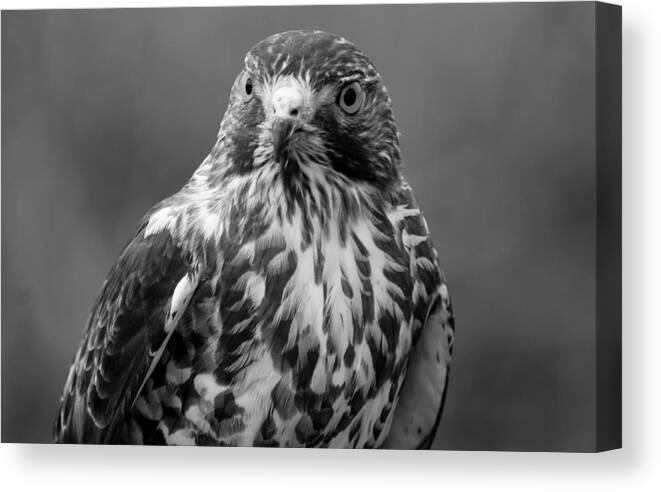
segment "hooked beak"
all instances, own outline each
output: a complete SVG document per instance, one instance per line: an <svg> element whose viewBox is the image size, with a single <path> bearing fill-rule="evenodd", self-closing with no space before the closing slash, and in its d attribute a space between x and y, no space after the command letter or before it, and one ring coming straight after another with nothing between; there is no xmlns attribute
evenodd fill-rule
<svg viewBox="0 0 661 492"><path fill-rule="evenodd" d="M305 131L300 121L292 118L275 118L271 129L272 133L274 156L277 161L283 164L287 162L290 153L291 147L296 145L297 141L302 138Z"/></svg>
<svg viewBox="0 0 661 492"><path fill-rule="evenodd" d="M285 85L280 87L274 92L272 98L273 118L271 127L275 159L279 162L284 164L289 160L290 150L295 146L297 141L306 133L304 119L306 116L305 99L303 94L300 89L292 85Z"/></svg>

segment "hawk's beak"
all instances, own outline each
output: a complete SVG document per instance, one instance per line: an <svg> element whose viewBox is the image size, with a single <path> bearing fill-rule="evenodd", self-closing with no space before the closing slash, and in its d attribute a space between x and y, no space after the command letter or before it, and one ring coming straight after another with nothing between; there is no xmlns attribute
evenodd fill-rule
<svg viewBox="0 0 661 492"><path fill-rule="evenodd" d="M285 85L280 87L273 93L272 100L273 116L272 133L274 152L276 160L282 163L287 162L290 149L290 145L293 141L295 134L304 132L305 102L304 96L300 89L291 85Z"/></svg>
<svg viewBox="0 0 661 492"><path fill-rule="evenodd" d="M290 142L295 133L302 131L300 124L300 122L292 118L275 118L273 122L272 129L273 146L274 150L274 156L276 160L281 163L286 163L290 149L289 148Z"/></svg>

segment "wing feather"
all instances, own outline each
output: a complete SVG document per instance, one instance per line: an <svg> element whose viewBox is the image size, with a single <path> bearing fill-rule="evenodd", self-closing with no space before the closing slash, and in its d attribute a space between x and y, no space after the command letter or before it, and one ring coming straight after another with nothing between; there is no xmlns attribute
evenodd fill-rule
<svg viewBox="0 0 661 492"><path fill-rule="evenodd" d="M446 282L438 264L437 255L431 243L427 226L420 212L410 187L403 181L399 198L400 206L418 212L406 216L402 228L404 242L411 251L411 271L414 281L415 324L418 328L414 330L413 345L407 364L406 374L399 393L389 433L384 444L385 449L419 449L431 447L440 421L446 393L454 334L454 319Z"/></svg>
<svg viewBox="0 0 661 492"><path fill-rule="evenodd" d="M410 356L405 379L401 389L390 432L383 447L390 449L429 449L433 442L441 417L446 393L451 359L453 332L453 319L449 299L444 299L439 295L429 314Z"/></svg>
<svg viewBox="0 0 661 492"><path fill-rule="evenodd" d="M189 253L184 250L166 229L146 236L144 226L132 241L125 247L118 261L111 270L92 310L83 339L67 378L54 431L54 442L102 443L119 441L126 413L132 405L158 359L162 354L168 339L185 310L197 284L197 273Z"/></svg>

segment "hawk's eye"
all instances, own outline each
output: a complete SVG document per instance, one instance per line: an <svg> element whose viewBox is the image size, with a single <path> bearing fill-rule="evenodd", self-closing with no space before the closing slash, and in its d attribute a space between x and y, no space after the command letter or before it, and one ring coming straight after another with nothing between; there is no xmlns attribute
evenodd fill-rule
<svg viewBox="0 0 661 492"><path fill-rule="evenodd" d="M250 96L252 94L253 90L253 85L252 80L251 78L247 78L245 84L245 92L247 96Z"/></svg>
<svg viewBox="0 0 661 492"><path fill-rule="evenodd" d="M359 82L353 82L343 87L339 94L338 103L342 110L348 114L355 114L361 107L363 100L363 90Z"/></svg>

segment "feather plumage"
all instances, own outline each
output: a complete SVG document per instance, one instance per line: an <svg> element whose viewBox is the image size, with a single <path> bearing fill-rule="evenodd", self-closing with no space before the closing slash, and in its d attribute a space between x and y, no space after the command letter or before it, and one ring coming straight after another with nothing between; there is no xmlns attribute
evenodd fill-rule
<svg viewBox="0 0 661 492"><path fill-rule="evenodd" d="M273 36L255 46L246 57L246 67L236 80L215 148L182 190L153 208L111 272L97 301L65 387L54 436L57 442L107 442L253 446L420 447L433 437L445 391L454 326L447 291L426 224L399 167L400 151L390 100L372 63L348 41L326 33L296 31ZM347 85L364 92L340 106L336 94ZM360 110L350 114L344 112L351 102L360 100ZM287 99L277 99L282 87L290 87Z"/></svg>

